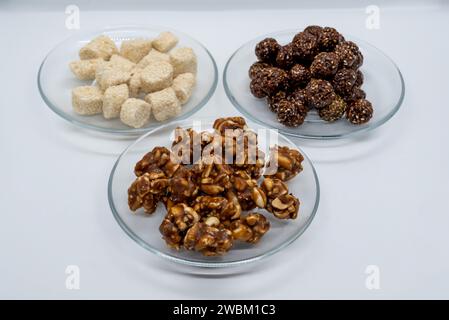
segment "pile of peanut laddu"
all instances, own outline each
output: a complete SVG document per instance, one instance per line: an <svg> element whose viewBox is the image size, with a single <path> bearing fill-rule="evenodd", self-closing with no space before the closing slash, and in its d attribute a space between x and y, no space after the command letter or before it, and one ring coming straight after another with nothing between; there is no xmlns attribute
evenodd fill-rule
<svg viewBox="0 0 449 320"><path fill-rule="evenodd" d="M133 212L142 208L148 214L154 213L160 201L165 205L166 213L160 225L159 230L168 246L175 249L185 249L198 252L208 256L222 255L229 251L237 240L253 244L257 243L270 230L270 222L262 213L253 211L256 208L267 211L278 219L297 219L300 203L299 199L289 191L287 183L302 171L303 156L298 150L283 146L272 146L268 162L265 164L265 154L258 148L257 134L246 127L246 121L240 117L218 118L213 125L213 132L208 131L198 132L190 128L179 128L171 148L160 146L155 147L136 163L134 170L136 177L128 189L128 205ZM224 144L224 148L231 148L233 156L232 163L225 162L223 156L215 151L205 157L204 152L217 143ZM188 157L182 161L176 161L184 156L179 154L179 150L193 150L198 148L203 155L197 160L192 152L188 152ZM240 137L246 140L243 156L238 150L236 143ZM228 130L235 130L234 138L230 141L223 138Z"/></svg>

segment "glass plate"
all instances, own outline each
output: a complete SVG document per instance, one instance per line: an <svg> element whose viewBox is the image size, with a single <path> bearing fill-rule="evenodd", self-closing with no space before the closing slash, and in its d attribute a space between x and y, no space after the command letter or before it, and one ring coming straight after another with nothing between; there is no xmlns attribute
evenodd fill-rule
<svg viewBox="0 0 449 320"><path fill-rule="evenodd" d="M38 75L38 85L41 96L50 109L63 118L81 127L103 132L132 135L141 134L165 123L186 118L192 115L205 105L217 87L218 73L216 64L211 54L201 43L187 35L175 30L163 27L153 27L121 26L94 31L78 33L57 45L46 57L42 63ZM182 106L182 111L180 115L164 122L159 122L153 119L143 128L132 128L124 124L119 119L107 120L101 114L92 116L77 115L72 109L71 96L71 90L77 86L89 84L93 81L81 81L76 79L69 69L69 62L79 59L78 54L79 49L95 37L102 34L109 36L119 45L122 40L138 38L153 38L163 31L172 31L179 39L178 47L183 46L192 47L196 54L198 62L197 85L188 103Z"/></svg>
<svg viewBox="0 0 449 320"><path fill-rule="evenodd" d="M288 182L289 190L299 198L301 202L298 219L292 220L280 220L262 209L263 214L271 221L271 229L256 246L235 241L233 248L226 255L218 257L206 257L196 252L182 250L178 251L168 248L158 229L166 212L162 202L158 206L156 212L151 215L146 215L139 211L134 215L127 206L127 189L135 178L133 170L136 162L141 159L146 152L150 151L156 146L162 146L171 147L170 139L176 126L184 128L192 127L192 121L185 120L180 122L167 124L151 131L139 138L120 155L113 168L109 179L108 190L108 198L111 209L115 218L123 230L135 241L144 248L162 257L180 263L200 267L220 267L235 266L250 262L258 261L275 253L289 245L305 231L315 216L318 207L320 190L317 174L309 158L299 148L283 135L276 135L278 141L268 139L274 130L267 130L259 132L259 146L268 155L268 148L274 144L285 145L291 148L299 149L304 156L303 166L304 170L297 176ZM212 128L213 120L204 120L200 122L195 121L195 127L199 130L208 130ZM249 127L256 130L265 128L253 123L248 123ZM202 124L198 129L198 123Z"/></svg>
<svg viewBox="0 0 449 320"><path fill-rule="evenodd" d="M343 119L330 123L320 119L316 111L310 111L303 125L293 128L287 127L281 124L277 120L276 114L270 111L265 100L253 97L249 89L250 80L248 76L248 69L256 60L254 50L257 43L267 37L273 37L282 44L288 43L298 31L288 30L262 36L248 42L238 49L229 59L224 70L223 81L226 94L235 107L246 116L252 120L269 127L279 129L281 133L294 137L314 139L330 139L346 137L357 132L361 132L376 128L387 121L396 113L403 101L405 87L402 75L395 63L383 52L365 41L352 37L346 39L353 41L358 45L364 56L364 63L361 69L364 75L365 80L362 87L365 91L374 108L373 118L367 123L362 125L354 125Z"/></svg>

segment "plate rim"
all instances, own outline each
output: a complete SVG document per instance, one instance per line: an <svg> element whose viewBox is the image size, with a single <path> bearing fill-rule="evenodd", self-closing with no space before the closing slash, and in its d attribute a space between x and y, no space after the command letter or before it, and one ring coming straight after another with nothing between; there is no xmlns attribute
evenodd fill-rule
<svg viewBox="0 0 449 320"><path fill-rule="evenodd" d="M118 157L113 166L109 176L107 189L108 201L112 214L123 231L135 242L145 249L160 257L179 264L184 265L203 268L214 269L228 267L234 267L244 265L262 260L268 258L284 249L294 242L307 230L314 219L317 213L320 201L321 191L318 174L312 161L304 151L286 136L279 132L280 135L299 150L303 156L310 164L315 182L316 186L316 192L315 203L310 216L300 231L275 248L266 252L244 260L236 260L225 262L201 262L177 257L168 253L164 253L150 245L134 233L123 220L115 207L112 192L112 185L114 176L116 169L122 158L130 149L156 131L170 126L179 125L188 121L187 119L182 120L166 124L153 129L141 136L128 146ZM215 118L201 118L200 121L208 121L213 122Z"/></svg>
<svg viewBox="0 0 449 320"><path fill-rule="evenodd" d="M89 130L98 132L128 136L137 136L159 127L168 123L172 123L173 121L168 120L168 122L160 122L161 124L151 128L132 128L116 129L100 127L80 121L69 115L53 104L46 95L42 87L41 80L42 70L50 55L57 49L73 38L81 36L84 34L96 33L99 35L105 32L112 31L119 31L123 29L146 29L151 30L155 28L176 32L178 34L189 38L195 41L203 48L210 59L213 67L214 77L212 84L209 90L202 100L191 110L179 117L172 119L175 121L182 121L193 115L204 107L209 101L217 89L219 76L217 64L213 56L207 47L201 42L195 38L185 33L172 28L162 26L150 25L119 25L117 26L108 26L101 29L89 28L72 35L57 43L45 56L39 67L37 75L37 84L39 93L42 99L50 110L57 114L61 118L78 127Z"/></svg>
<svg viewBox="0 0 449 320"><path fill-rule="evenodd" d="M293 33L297 33L298 29L284 29L259 36L247 41L237 48L227 60L223 73L222 79L223 85L227 98L236 109L252 121L267 127L279 130L283 135L291 137L313 140L331 140L345 138L373 130L380 127L391 119L395 115L402 105L405 97L405 82L401 71L393 59L389 57L386 53L369 42L352 35L348 35L348 39L352 39L356 42L362 43L373 49L390 61L398 73L401 85L401 93L397 102L390 112L375 125L371 126L360 127L346 133L341 134L321 135L316 135L296 133L289 132L282 128L278 128L266 123L254 116L238 103L228 86L228 79L227 77L229 65L237 53L244 47L257 40L276 35Z"/></svg>

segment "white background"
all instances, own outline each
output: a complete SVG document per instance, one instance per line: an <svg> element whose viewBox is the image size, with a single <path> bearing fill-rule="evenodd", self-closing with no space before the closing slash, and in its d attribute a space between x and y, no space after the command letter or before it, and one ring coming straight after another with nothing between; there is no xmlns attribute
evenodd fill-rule
<svg viewBox="0 0 449 320"><path fill-rule="evenodd" d="M48 1L35 2L1 1L0 8L1 64L0 93L0 201L0 298L193 298L265 298L449 298L449 162L448 47L449 14L447 1L430 1L424 6L412 1L384 2L338 1L340 8L330 0L315 5L311 0L299 7L292 1L190 1L171 1L142 5L136 0L124 5L116 1L108 3ZM242 271L223 275L197 275L194 270L173 266L141 248L125 235L113 218L108 205L106 191L108 176L117 156L132 140L100 136L74 127L50 111L41 99L36 86L37 70L46 53L62 40L78 31L65 29L65 8L66 4L78 4L81 10L81 29L121 24L165 25L186 32L204 43L214 55L220 71L220 82L211 102L195 116L221 116L238 114L225 96L221 81L221 72L227 59L242 43L259 35L281 29L302 28L309 24L330 25L345 33L365 39L383 50L396 61L403 73L406 84L406 96L401 109L391 121L376 130L353 139L329 142L297 141L313 160L320 178L322 195L318 214L307 232L291 246L265 262ZM365 29L365 6L376 3L381 9L380 30ZM66 265L79 265L81 273L80 290L66 290ZM380 269L380 290L368 290L365 286L365 267L376 264Z"/></svg>

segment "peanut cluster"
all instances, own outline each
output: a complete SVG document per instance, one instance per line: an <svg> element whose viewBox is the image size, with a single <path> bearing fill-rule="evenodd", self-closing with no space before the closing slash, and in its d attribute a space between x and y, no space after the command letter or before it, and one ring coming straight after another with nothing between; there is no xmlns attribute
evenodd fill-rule
<svg viewBox="0 0 449 320"><path fill-rule="evenodd" d="M148 215L154 212L159 202L164 203L167 212L160 226L159 231L169 247L176 249L182 248L199 252L207 256L222 255L232 248L234 241L241 241L256 244L270 228L270 223L263 214L251 211L257 208L266 210L279 219L296 219L301 202L289 191L286 182L302 171L301 163L304 159L299 151L285 147L274 146L270 150L269 160L265 164L265 155L258 147L257 134L248 128L244 119L240 117L218 118L213 125L214 132L197 132L191 128L187 129L177 128L171 150L164 147L156 147L135 164L134 172L137 177L128 190L128 205L133 212L142 207Z"/></svg>

